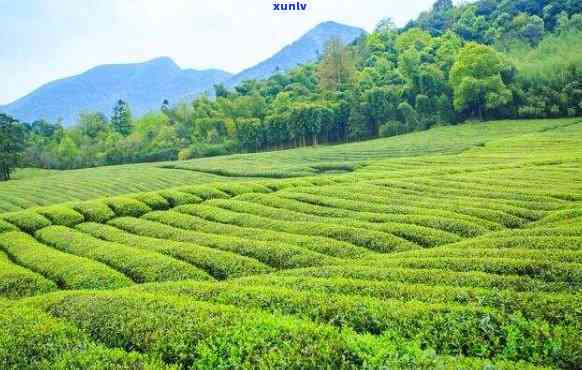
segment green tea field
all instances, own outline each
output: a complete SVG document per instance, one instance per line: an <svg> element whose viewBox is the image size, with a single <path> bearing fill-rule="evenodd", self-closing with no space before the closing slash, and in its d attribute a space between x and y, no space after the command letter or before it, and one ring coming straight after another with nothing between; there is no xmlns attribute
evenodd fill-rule
<svg viewBox="0 0 582 370"><path fill-rule="evenodd" d="M243 368L298 369L582 369L582 123L580 119L480 122L444 127L394 137L348 144L170 162L105 167L67 171L20 170L15 179L0 185L0 369L93 368L154 369L239 369Z"/></svg>

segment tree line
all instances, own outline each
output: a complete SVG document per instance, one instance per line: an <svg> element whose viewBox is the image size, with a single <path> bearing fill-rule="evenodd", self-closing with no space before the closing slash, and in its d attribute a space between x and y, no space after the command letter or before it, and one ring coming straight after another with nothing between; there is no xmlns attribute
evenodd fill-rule
<svg viewBox="0 0 582 370"><path fill-rule="evenodd" d="M551 1L529 0L487 0L456 6L449 0L438 0L431 9L399 30L388 18L380 22L374 31L345 46L338 40L330 40L317 63L303 65L261 81L249 80L230 90L221 85L214 86L213 95L201 95L191 101L174 104L164 100L159 111L133 118L128 104L121 100L115 106L109 118L101 113L83 112L74 126L66 129L60 124L38 121L27 124L2 115L0 126L3 135L13 135L15 145L0 142L0 150L19 153L2 159L1 166L8 168L18 162L24 166L64 169L123 163L185 159L241 152L251 152L362 140L390 136L473 120L582 116L582 29L582 2L571 0ZM0 180L8 177L0 172Z"/></svg>

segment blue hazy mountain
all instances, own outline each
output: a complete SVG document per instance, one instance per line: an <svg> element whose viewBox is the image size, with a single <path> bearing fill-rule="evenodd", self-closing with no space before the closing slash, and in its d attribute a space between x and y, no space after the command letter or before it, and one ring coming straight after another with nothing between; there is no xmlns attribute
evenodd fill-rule
<svg viewBox="0 0 582 370"><path fill-rule="evenodd" d="M346 44L351 42L364 33L362 29L348 26L333 22L326 22L318 25L292 44L287 46L270 58L234 76L225 71L214 69L204 70L182 69L170 58L163 57L142 63L102 65L93 68L79 75L52 81L10 104L0 107L0 112L5 112L20 120L30 122L42 118L53 122L61 118L66 125L74 122L81 111L99 111L109 116L116 101L121 98L129 103L134 115L138 116L146 112L159 109L165 98L172 104L205 92L212 92L214 84L223 83L228 87L233 87L247 79L265 79L279 71L284 71L301 64L315 61L323 51L325 43L333 38L339 38Z"/></svg>
<svg viewBox="0 0 582 370"><path fill-rule="evenodd" d="M164 100L174 101L188 94L194 94L204 91L214 84L222 82L232 76L228 72L219 70L205 70L181 69L170 58L162 57L143 63L104 65L95 67L79 75L50 82L12 103L0 108L3 111L23 121L31 121L42 118L52 121L62 118L66 124L74 122L78 114L83 111L98 111L109 115L115 103L119 98L128 101L133 113L137 115L159 108Z"/></svg>
<svg viewBox="0 0 582 370"><path fill-rule="evenodd" d="M366 32L363 29L349 26L334 22L325 22L318 25L309 31L296 41L285 47L274 55L256 65L237 74L225 82L226 87L234 87L244 80L255 79L264 79L280 71L286 71L298 65L316 61L323 52L326 43L333 38L339 38L345 45L350 43Z"/></svg>

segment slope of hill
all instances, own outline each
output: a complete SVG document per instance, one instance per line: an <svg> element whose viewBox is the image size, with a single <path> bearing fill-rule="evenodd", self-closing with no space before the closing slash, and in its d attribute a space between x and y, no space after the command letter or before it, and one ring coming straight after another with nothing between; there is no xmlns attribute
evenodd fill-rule
<svg viewBox="0 0 582 370"><path fill-rule="evenodd" d="M315 61L327 41L333 38L339 38L345 43L349 43L366 31L361 29L332 22L325 22L315 27L299 39L270 58L234 76L225 71L213 69L205 70L182 69L167 57L158 58L144 63L105 65L95 67L79 75L50 82L12 103L0 107L0 111L9 114L22 121L30 122L42 118L53 122L62 118L65 124L73 123L80 111L95 111L109 114L118 98L128 101L135 115L158 109L165 98L172 103L193 97L203 92L212 90L213 84L224 83L229 87L234 87L243 80L267 78L278 71L284 71L303 63Z"/></svg>
<svg viewBox="0 0 582 370"><path fill-rule="evenodd" d="M316 61L318 57L323 51L326 42L333 38L339 38L342 42L346 44L350 43L362 35L366 33L363 29L349 26L333 22L325 22L316 26L296 41L281 50L271 57L264 61L235 75L224 84L228 87L234 87L244 80L255 79L265 79L278 72L286 71L298 65Z"/></svg>
<svg viewBox="0 0 582 370"><path fill-rule="evenodd" d="M581 119L550 119L546 120L501 121L434 128L428 131L412 133L395 137L339 145L302 148L273 152L233 155L182 161L112 166L55 172L51 176L32 177L0 183L0 211L12 211L70 201L84 200L143 191L153 191L182 184L197 184L215 182L267 179L300 178L337 172L353 172L357 175L363 175L373 169L383 161L392 161L397 168L403 166L400 162L412 163L411 157L442 156L449 155L451 159L461 161L475 149L497 145L501 147L493 153L503 153L503 145L518 145L507 140L525 138L530 134L544 134L547 138L552 131L560 132L569 126L582 128ZM572 138L574 145L570 152L548 153L551 159L558 155L564 156L581 154L574 149L579 140ZM545 153L532 152L533 156L540 159ZM521 154L526 160L528 151L523 150ZM490 152L481 150L476 152L482 155ZM518 162L523 159L517 156L513 161ZM567 139L561 138L564 147ZM82 184L92 184L88 188Z"/></svg>
<svg viewBox="0 0 582 370"><path fill-rule="evenodd" d="M73 122L80 111L96 111L109 114L118 98L128 101L134 113L139 115L151 110L159 109L164 99L175 101L185 95L199 93L232 76L227 72L219 70L205 70L181 69L170 58L162 57L144 63L109 65L98 66L79 75L50 82L22 98L10 104L0 107L1 110L23 121L31 121L42 118L52 121L62 118L66 124Z"/></svg>
<svg viewBox="0 0 582 370"><path fill-rule="evenodd" d="M582 244L582 123L574 119L557 120L504 122L444 128L387 139L320 149L288 151L276 161L264 155L253 155L255 169L300 166L321 168L322 160L356 160L361 165L349 174L331 174L288 179L256 179L198 184L186 179L179 187L89 201L77 201L0 215L0 352L5 368L300 368L377 369L381 368L466 369L579 369L581 364ZM69 177L69 191L77 200L92 192L96 182L83 177ZM243 163L244 156L217 158L215 169ZM140 185L147 189L168 187L160 176ZM118 174L101 172L92 179L115 184ZM146 174L155 164L129 166ZM463 146L458 139L476 136L479 140ZM155 168L159 171L180 171L199 176L195 169L174 170ZM41 199L52 194L28 192ZM436 150L423 145L433 138Z"/></svg>

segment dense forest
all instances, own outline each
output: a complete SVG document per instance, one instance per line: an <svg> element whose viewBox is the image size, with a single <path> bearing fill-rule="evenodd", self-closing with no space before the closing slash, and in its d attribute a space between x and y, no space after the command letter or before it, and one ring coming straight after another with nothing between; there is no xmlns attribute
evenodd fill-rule
<svg viewBox="0 0 582 370"><path fill-rule="evenodd" d="M18 122L5 115L0 115L0 149L5 154L0 161L0 180L9 178L9 169L16 165L47 168L66 169L135 162L184 159L240 152L253 152L391 136L441 125L459 124L468 120L488 120L506 118L535 118L582 116L582 2L577 0L483 0L454 7L451 0L438 0L431 9L399 30L389 19L382 20L373 32L346 46L335 39L329 42L317 63L302 66L261 81L247 80L232 90L217 85L211 95L200 95L190 102L161 102L160 111L132 118L131 107L120 99L109 118L104 113L88 112L81 114L73 127L65 128L58 122L37 121L30 123Z"/></svg>

